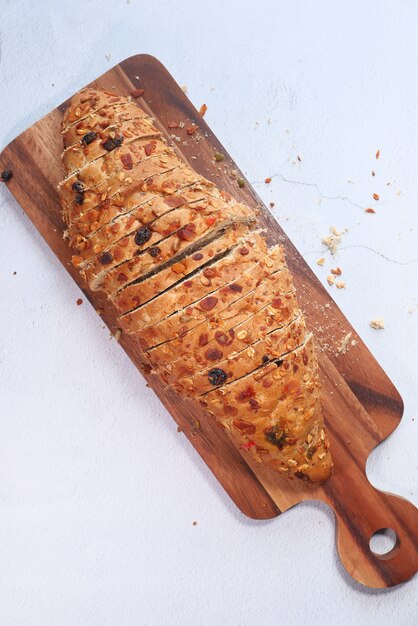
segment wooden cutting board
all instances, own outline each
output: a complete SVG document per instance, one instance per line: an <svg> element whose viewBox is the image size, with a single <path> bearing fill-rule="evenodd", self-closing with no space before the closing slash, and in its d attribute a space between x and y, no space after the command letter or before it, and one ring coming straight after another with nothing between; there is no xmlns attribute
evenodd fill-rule
<svg viewBox="0 0 418 626"><path fill-rule="evenodd" d="M299 502L306 500L321 500L332 508L336 518L338 551L343 564L354 579L370 587L389 587L408 580L418 570L418 511L412 504L402 498L376 490L368 481L365 472L367 458L371 451L399 425L403 411L403 401L390 380L269 212L263 206L262 221L275 239L283 241L298 293L299 302L319 345L325 419L330 437L335 467L332 477L323 485L315 486L282 477L240 453L222 430L196 413L187 401L168 395L156 379L144 370L140 354L129 336L122 335L120 343L155 391L181 429L243 513L254 519L273 518ZM135 87L146 90L139 103L153 116L163 132L192 167L240 200L254 207L263 205L248 183L241 189L229 171L239 169L166 69L153 56L139 55L127 59L93 82L92 86L111 89L127 96ZM9 168L14 172L8 187L49 245L96 309L102 309L101 316L113 333L117 328L115 311L99 293L90 292L70 262L71 252L62 236L64 228L56 186L63 177L60 155L62 148L60 129L64 103L11 142L0 155L0 171ZM393 528L397 537L395 547L383 557L371 551L369 541L374 532L383 528ZM344 353L338 351L343 339L349 332L357 344ZM193 122L202 131L191 137L186 134L186 129ZM185 121L185 128L168 129L168 123ZM215 150L225 155L223 163L215 163L213 157ZM180 137L180 142L170 139L171 132Z"/></svg>

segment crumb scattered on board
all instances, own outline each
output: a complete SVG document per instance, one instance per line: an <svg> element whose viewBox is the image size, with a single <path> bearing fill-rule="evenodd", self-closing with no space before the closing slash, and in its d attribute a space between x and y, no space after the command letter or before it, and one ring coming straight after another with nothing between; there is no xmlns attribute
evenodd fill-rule
<svg viewBox="0 0 418 626"><path fill-rule="evenodd" d="M186 86L185 84L181 86L182 91L186 94L187 94L188 90L187 84Z"/></svg>
<svg viewBox="0 0 418 626"><path fill-rule="evenodd" d="M80 306L83 302L82 298L78 298L76 302L77 306Z"/></svg>
<svg viewBox="0 0 418 626"><path fill-rule="evenodd" d="M371 320L369 324L371 328L376 329L384 329L385 327L385 322L383 318L375 318Z"/></svg>
<svg viewBox="0 0 418 626"><path fill-rule="evenodd" d="M122 331L119 327L118 330L117 328L114 334L114 338L117 340L115 341L119 341L121 337Z"/></svg>

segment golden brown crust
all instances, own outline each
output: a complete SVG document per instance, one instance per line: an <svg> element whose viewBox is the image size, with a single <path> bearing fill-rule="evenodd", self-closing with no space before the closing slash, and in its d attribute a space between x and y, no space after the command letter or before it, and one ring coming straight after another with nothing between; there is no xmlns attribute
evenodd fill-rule
<svg viewBox="0 0 418 626"><path fill-rule="evenodd" d="M167 263L179 257L185 252L201 242L202 246L211 235L240 221L249 221L252 216L250 211L241 205L236 205L234 209L234 219L224 212L217 211L206 217L198 216L191 222L183 226L176 232L166 237L157 232L153 233L150 239L142 247L135 244L136 235L124 238L96 257L85 267L79 269L93 290L101 289L108 294L115 293L126 285L134 281L147 276L149 272L154 272ZM153 250L157 245L158 252L156 257Z"/></svg>
<svg viewBox="0 0 418 626"><path fill-rule="evenodd" d="M114 298L115 305L120 315L122 315L147 302L165 290L183 279L196 270L210 263L214 258L237 245L239 240L247 229L247 226L229 229L218 238L203 247L197 252L168 267L157 274L139 283L135 283L118 292Z"/></svg>
<svg viewBox="0 0 418 626"><path fill-rule="evenodd" d="M320 388L318 376L318 367L311 335L304 345L283 357L279 365L272 363L262 366L250 374L242 378L204 395L200 399L201 406L212 415L240 441L240 447L246 450L259 460L270 465L286 475L315 480L318 476L329 472L328 442L324 430L322 435L322 416L318 415Z"/></svg>
<svg viewBox="0 0 418 626"><path fill-rule="evenodd" d="M85 88L73 96L69 105L64 112L62 126L62 132L65 133L68 128L78 123L99 109L106 106L114 106L118 104L125 104L128 100L120 95L110 91L97 90L93 88Z"/></svg>
<svg viewBox="0 0 418 626"><path fill-rule="evenodd" d="M332 468L328 439L323 426L318 368L313 342L297 304L291 276L285 264L283 248L278 245L268 250L261 234L252 232L255 220L254 210L236 201L191 169L167 144L149 116L127 98L89 88L76 95L64 115L63 134L67 147L62 156L67 175L59 189L69 241L75 253L73 260L92 290L99 289L117 306L120 326L136 340L153 372L174 391L196 401L203 412L219 421L240 448L286 477L314 481L326 480Z"/></svg>
<svg viewBox="0 0 418 626"><path fill-rule="evenodd" d="M229 346L222 345L217 348L210 348L205 351L211 357L211 364L202 369L180 366L176 376L176 380L171 387L178 393L184 393L190 396L197 396L212 391L214 387L218 385L225 375L228 384L258 368L263 363L279 359L285 354L295 349L301 344L306 333L306 327L303 319L299 314L297 318L266 333L256 328L252 334L249 329L243 328L234 333L235 342L231 342ZM261 338L251 343L251 336L256 336L260 334ZM236 349L239 343L245 346L241 349ZM231 351L230 346L235 343L235 349Z"/></svg>
<svg viewBox="0 0 418 626"><path fill-rule="evenodd" d="M199 325L202 321L226 314L230 311L229 305L242 298L247 294L254 290L258 283L272 271L266 264L266 259L261 258L258 262L228 285L218 289L189 306L158 322L143 328L143 318L139 325L136 321L134 315L129 314L120 319L127 333L134 333L144 351L163 342L172 340L179 336L184 335L191 329ZM291 276L287 270L283 270L283 286L285 292L291 288ZM278 245L276 254L280 255L280 250ZM270 258L275 252L270 251Z"/></svg>
<svg viewBox="0 0 418 626"><path fill-rule="evenodd" d="M122 145L126 141L128 142L135 138L154 138L160 135L159 131L148 117L140 117L108 128L102 132L98 133L96 138L90 143L80 142L66 149L62 154L62 160L67 176L79 170L89 163Z"/></svg>
<svg viewBox="0 0 418 626"><path fill-rule="evenodd" d="M257 233L243 237L237 246L228 254L202 270L198 271L193 277L184 280L174 287L166 291L151 301L135 309L121 318L129 324L130 328L143 329L150 325L154 325L163 319L167 318L176 312L185 309L206 296L212 297L217 296L218 290L225 286L229 289L231 284L237 285L236 278L246 274L252 270L256 271L260 254L266 253L267 247L263 238Z"/></svg>
<svg viewBox="0 0 418 626"><path fill-rule="evenodd" d="M173 150L168 147L166 143L159 139L139 138L105 154L81 168L80 170L66 178L58 187L62 203L69 206L80 193L84 193L88 190L96 189L117 174L122 180L129 175L135 166L151 157L173 154Z"/></svg>
<svg viewBox="0 0 418 626"><path fill-rule="evenodd" d="M110 126L119 124L123 122L137 118L146 116L143 110L139 108L136 104L128 100L114 104L109 104L88 115L80 121L76 122L62 133L63 137L64 147L67 148L82 140L87 134L93 132L98 133L102 132Z"/></svg>

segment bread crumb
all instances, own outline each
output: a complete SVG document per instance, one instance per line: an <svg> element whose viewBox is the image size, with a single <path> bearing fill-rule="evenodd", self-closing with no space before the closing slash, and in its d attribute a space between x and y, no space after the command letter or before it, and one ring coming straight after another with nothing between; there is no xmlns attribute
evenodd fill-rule
<svg viewBox="0 0 418 626"><path fill-rule="evenodd" d="M321 258L316 261L317 265L322 266L325 264L325 258L323 257Z"/></svg>
<svg viewBox="0 0 418 626"><path fill-rule="evenodd" d="M78 298L76 302L76 303L79 307L83 302L84 301L80 298Z"/></svg>
<svg viewBox="0 0 418 626"><path fill-rule="evenodd" d="M121 337L122 331L119 327L115 332L114 335L114 337L118 343Z"/></svg>
<svg viewBox="0 0 418 626"><path fill-rule="evenodd" d="M371 320L369 324L371 328L376 329L384 329L385 327L385 322L383 318L375 318Z"/></svg>
<svg viewBox="0 0 418 626"><path fill-rule="evenodd" d="M182 91L186 94L188 93L188 89L187 84L186 86L185 84L181 86Z"/></svg>
<svg viewBox="0 0 418 626"><path fill-rule="evenodd" d="M342 340L338 348L338 354L345 354L349 348L348 347L352 334L352 332L348 332Z"/></svg>
<svg viewBox="0 0 418 626"><path fill-rule="evenodd" d="M347 230L339 232L334 225L329 229L331 234L328 236L322 238L322 243L328 248L332 255L335 255L342 240L342 236Z"/></svg>
<svg viewBox="0 0 418 626"><path fill-rule="evenodd" d="M343 281L340 281L336 283L337 290L338 289L345 289L346 285L347 284Z"/></svg>
<svg viewBox="0 0 418 626"><path fill-rule="evenodd" d="M335 280L333 276L332 275L328 275L330 276L327 276L327 281L330 286L333 286L335 282Z"/></svg>

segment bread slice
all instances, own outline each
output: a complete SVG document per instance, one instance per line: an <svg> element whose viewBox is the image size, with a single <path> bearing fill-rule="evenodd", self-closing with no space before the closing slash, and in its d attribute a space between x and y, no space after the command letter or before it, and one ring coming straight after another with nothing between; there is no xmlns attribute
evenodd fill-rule
<svg viewBox="0 0 418 626"><path fill-rule="evenodd" d="M223 425L242 448L259 460L288 476L314 481L322 480L329 475L331 464L328 448L329 444L323 426L320 404L318 366L315 355L312 336L308 335L303 345L285 356L276 363L270 363L261 366L252 373L201 396L200 405Z"/></svg>
<svg viewBox="0 0 418 626"><path fill-rule="evenodd" d="M132 328L143 329L149 325L153 325L177 312L197 303L203 298L207 298L217 294L222 287L228 286L228 293L232 284L237 286L236 277L244 276L248 273L257 273L260 255L266 253L267 247L263 238L258 232L243 237L233 249L220 258L199 271L192 277L185 278L172 288L168 288L147 303L140 306L120 318Z"/></svg>
<svg viewBox="0 0 418 626"><path fill-rule="evenodd" d="M286 293L282 291L280 276L283 268L279 267L268 274L245 296L228 305L221 313L202 322L192 329L176 338L158 345L147 352L150 366L157 372L166 383L171 384L178 380L178 372L185 368L195 371L214 364L216 360L228 355L235 349L239 350L246 344L237 337L239 331L248 330L248 326L257 328L267 333L269 327L293 318L296 310L294 294L292 290ZM285 301L288 297L289 304L274 310L270 307L272 300L272 283L281 289L281 296Z"/></svg>
<svg viewBox="0 0 418 626"><path fill-rule="evenodd" d="M152 157L173 154L173 150L164 142L157 138L138 138L130 143L122 144L122 146L96 159L62 181L58 187L62 203L70 205L80 193L84 194L87 190L96 189L118 173L122 180L129 175L135 165Z"/></svg>
<svg viewBox="0 0 418 626"><path fill-rule="evenodd" d="M139 203L158 195L169 195L191 184L198 184L203 180L186 165L177 166L155 174L147 178L139 177L140 163L133 172L123 178L119 187L116 179L112 179L112 186L118 190L114 191L105 186L104 190L97 188L84 191L81 205L76 201L67 206L63 204L63 212L66 223L70 225L91 210L96 209L102 211L116 202L121 206L134 208Z"/></svg>
<svg viewBox="0 0 418 626"><path fill-rule="evenodd" d="M77 122L62 132L63 136L64 147L67 148L81 141L87 136L87 140L91 139L90 133L101 133L111 126L118 125L126 121L141 117L146 117L146 113L134 103L129 101L120 103L107 105L89 115L82 120Z"/></svg>
<svg viewBox="0 0 418 626"><path fill-rule="evenodd" d="M66 108L64 112L62 124L62 133L64 134L70 128L86 118L93 113L106 106L127 105L129 102L128 98L107 90L99 90L92 88L85 88L72 97L70 104Z"/></svg>
<svg viewBox="0 0 418 626"><path fill-rule="evenodd" d="M216 188L212 189L210 184L203 186L198 179L170 195L156 192L135 192L122 200L115 196L106 204L99 208L92 209L75 220L69 227L67 232L69 238L80 234L84 237L89 237L104 228L113 228L117 233L128 234L132 219L136 220L142 225L147 225L159 217L177 208L199 202L210 196L212 203L224 201ZM173 171L168 174L171 176Z"/></svg>
<svg viewBox="0 0 418 626"><path fill-rule="evenodd" d="M247 231L247 225L239 227L233 227L222 233L215 239L194 253L171 265L154 275L140 282L131 284L118 292L112 299L120 315L127 313L146 303L181 281L192 277L200 270L209 266L219 258L227 254L238 245L239 241Z"/></svg>
<svg viewBox="0 0 418 626"><path fill-rule="evenodd" d="M242 205L235 205L233 215L227 211L217 211L208 216L197 216L194 220L178 229L175 233L165 237L160 234L153 236L151 245L138 246L135 242L136 235L125 238L102 253L85 267L81 267L81 272L93 290L101 289L110 295L115 293L126 285L144 278L159 271L168 265L181 259L184 254L197 250L222 231L236 223L243 222L249 223L253 217L252 212ZM157 245L157 257L154 251Z"/></svg>
<svg viewBox="0 0 418 626"><path fill-rule="evenodd" d="M279 359L301 345L307 331L303 318L300 314L287 323L281 323L268 332L259 331L255 328L255 335L260 332L261 338L252 343L249 339L250 333L244 328L233 334L236 341L227 346L206 349L206 353L211 356L211 363L203 369L186 367L180 363L176 369L176 378L172 385L172 389L178 393L183 393L190 397L196 397L210 391L226 382L231 382L255 370L262 364ZM238 343L245 344L241 349L236 349ZM230 349L235 342L235 349Z"/></svg>
<svg viewBox="0 0 418 626"><path fill-rule="evenodd" d="M115 244L120 244L124 249L126 258L130 258L132 251L137 254L156 244L162 239L190 224L197 225L199 221L203 221L208 225L215 222L218 216L225 214L225 203L209 196L189 204L170 209L165 202L163 204L167 210L161 215L150 221L143 221L145 216L142 206L125 217L116 220L100 229L90 236L84 237L79 234L75 235L75 239L71 244L80 256L84 259L82 267L88 265L91 258L107 249L111 250ZM233 210L233 206L228 206L228 210ZM158 256L158 250L155 250L155 256Z"/></svg>
<svg viewBox="0 0 418 626"><path fill-rule="evenodd" d="M222 312L228 313L228 305L240 299L253 290L262 279L270 273L270 269L266 266L266 259L260 259L256 264L227 286L220 288L189 306L158 322L143 328L142 324L137 324L133 315L129 314L120 320L125 330L129 333L134 333L142 349L147 350L164 342L169 341L185 334L206 319L210 319L222 316ZM289 290L291 283L291 278L289 272L283 270L283 291ZM274 253L274 249L270 253L270 258ZM278 248L275 253L281 254Z"/></svg>
<svg viewBox="0 0 418 626"><path fill-rule="evenodd" d="M151 138L159 137L160 133L148 117L141 117L112 126L101 132L89 143L81 142L65 149L61 156L62 162L66 172L67 176L79 170L86 165L122 145L126 140L129 141L135 138Z"/></svg>

